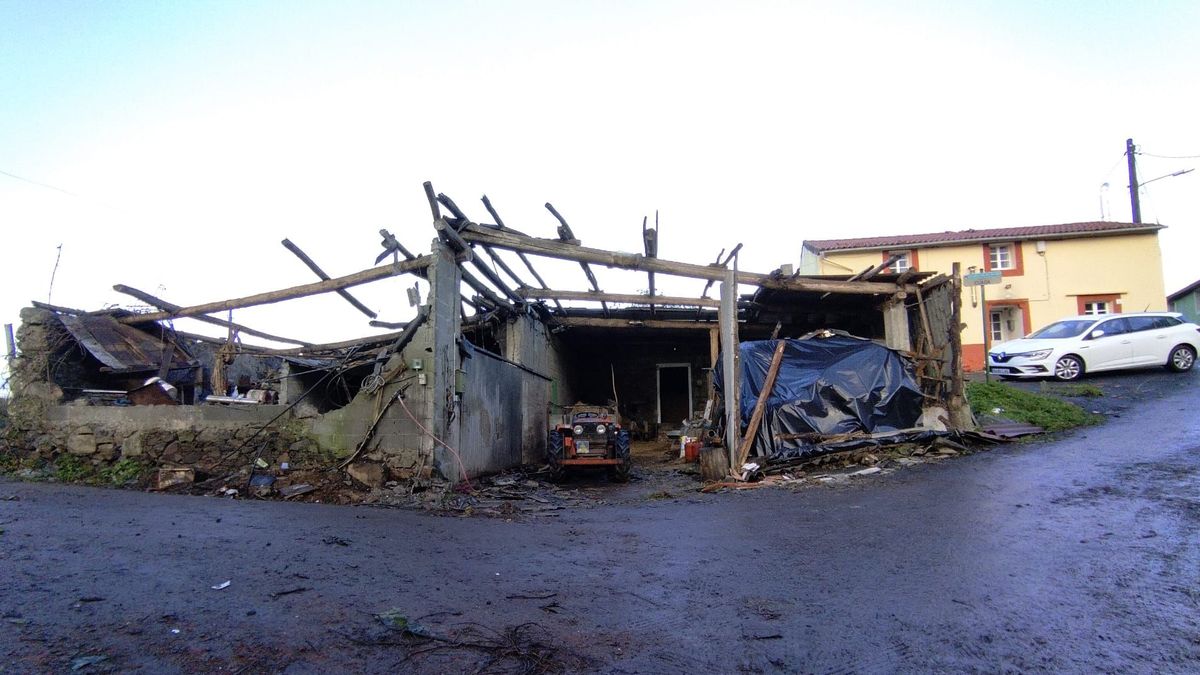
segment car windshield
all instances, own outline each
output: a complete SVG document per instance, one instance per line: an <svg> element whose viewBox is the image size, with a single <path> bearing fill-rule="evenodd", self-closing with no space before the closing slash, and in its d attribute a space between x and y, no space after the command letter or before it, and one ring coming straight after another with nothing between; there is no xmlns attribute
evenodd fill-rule
<svg viewBox="0 0 1200 675"><path fill-rule="evenodd" d="M1094 320L1066 320L1053 323L1027 336L1028 338L1051 339L1060 339L1076 337L1082 334L1091 326L1095 323Z"/></svg>

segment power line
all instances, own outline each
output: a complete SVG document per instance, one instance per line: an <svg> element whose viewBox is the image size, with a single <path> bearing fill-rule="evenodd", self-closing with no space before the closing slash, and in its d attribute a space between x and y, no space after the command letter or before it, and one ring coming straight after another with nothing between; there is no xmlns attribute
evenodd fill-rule
<svg viewBox="0 0 1200 675"><path fill-rule="evenodd" d="M44 188L56 191L80 199L85 199L80 195L72 192L52 185L31 179L15 174L6 171L0 170L0 174L28 183Z"/></svg>
<svg viewBox="0 0 1200 675"><path fill-rule="evenodd" d="M1136 154L1149 157L1165 159L1200 159L1200 155L1180 156L1160 155L1138 151Z"/></svg>

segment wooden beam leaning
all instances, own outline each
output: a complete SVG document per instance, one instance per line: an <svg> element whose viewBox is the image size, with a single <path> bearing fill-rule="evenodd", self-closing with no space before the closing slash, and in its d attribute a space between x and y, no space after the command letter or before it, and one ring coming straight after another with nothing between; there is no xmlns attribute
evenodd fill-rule
<svg viewBox="0 0 1200 675"><path fill-rule="evenodd" d="M330 278L310 257L289 239L285 238L281 242L282 245L295 255L318 276L321 280L329 280ZM377 318L377 314L371 310L344 289L339 289L335 292L342 297L354 307L371 319Z"/></svg>
<svg viewBox="0 0 1200 675"><path fill-rule="evenodd" d="M635 320L611 318L572 317L557 317L554 322L569 327L627 328L679 329L708 331L714 327L716 322L681 321L658 319Z"/></svg>
<svg viewBox="0 0 1200 675"><path fill-rule="evenodd" d="M547 290L524 288L517 291L524 299L574 300L598 302L602 301L640 305L703 307L718 308L721 303L714 299L664 296L653 296L634 294L602 293L591 292Z"/></svg>
<svg viewBox="0 0 1200 675"><path fill-rule="evenodd" d="M190 318L207 323L233 329L245 334L277 342L289 343L309 347L312 343L274 335L252 329L243 325L229 321L205 315L198 315ZM116 291L133 297L165 311L178 311L182 306L173 304L137 289L123 285L118 284L113 287Z"/></svg>
<svg viewBox="0 0 1200 675"><path fill-rule="evenodd" d="M233 299L218 301L187 307L182 307L177 310L144 314L118 319L122 323L133 323L195 316L214 312L251 307L335 291L341 288L347 288L427 268L432 262L432 255L425 255L410 261L401 262L375 267L348 275L327 280Z"/></svg>

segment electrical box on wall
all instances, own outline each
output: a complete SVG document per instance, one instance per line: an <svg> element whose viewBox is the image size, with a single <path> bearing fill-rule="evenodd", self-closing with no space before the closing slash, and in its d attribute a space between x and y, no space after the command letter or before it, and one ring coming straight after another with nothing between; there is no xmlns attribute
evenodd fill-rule
<svg viewBox="0 0 1200 675"><path fill-rule="evenodd" d="M412 360L410 364L410 368L414 371L419 371L423 370L423 359L417 358Z"/></svg>

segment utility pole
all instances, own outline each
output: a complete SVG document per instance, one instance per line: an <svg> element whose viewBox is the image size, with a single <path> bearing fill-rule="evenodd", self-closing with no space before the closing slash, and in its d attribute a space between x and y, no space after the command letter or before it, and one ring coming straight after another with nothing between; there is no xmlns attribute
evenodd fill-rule
<svg viewBox="0 0 1200 675"><path fill-rule="evenodd" d="M1126 150L1129 180L1129 185L1132 213L1132 223L1142 223L1141 215L1139 191L1139 185L1136 172L1135 146L1131 138L1126 141Z"/></svg>

